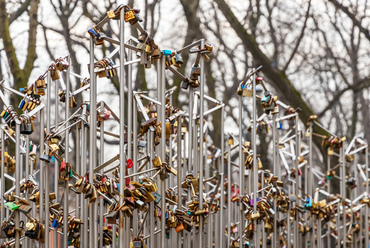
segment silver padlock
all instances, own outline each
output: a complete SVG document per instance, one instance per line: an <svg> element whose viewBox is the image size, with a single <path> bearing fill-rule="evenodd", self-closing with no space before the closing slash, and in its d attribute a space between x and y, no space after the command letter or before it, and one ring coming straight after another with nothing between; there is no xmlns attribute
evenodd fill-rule
<svg viewBox="0 0 370 248"><path fill-rule="evenodd" d="M46 154L41 154L39 158L40 160L46 162L46 163L50 163L51 159L52 158L48 155Z"/></svg>

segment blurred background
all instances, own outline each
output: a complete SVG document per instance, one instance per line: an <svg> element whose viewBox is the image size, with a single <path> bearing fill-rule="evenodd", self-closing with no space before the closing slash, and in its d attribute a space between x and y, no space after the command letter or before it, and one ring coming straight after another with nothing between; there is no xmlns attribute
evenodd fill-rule
<svg viewBox="0 0 370 248"><path fill-rule="evenodd" d="M73 72L89 78L88 66L89 60L89 37L87 30L99 22L109 10L113 10L120 4L127 4L131 7L141 9L140 16L143 20L143 25L161 49L178 49L202 37L214 47L210 62L206 64L206 94L226 102L226 132L232 132L237 136L238 104L237 86L251 68L263 65L262 76L270 91L281 100L294 108L301 107L300 117L304 126L310 115L316 114L320 122L338 136L347 136L347 141L356 136L369 140L370 131L369 126L370 48L370 9L368 0L345 1L339 0L154 0L132 0L126 1L92 0L0 0L0 80L5 79L5 84L17 89L32 83L46 71L51 62L60 57L70 55ZM98 101L105 100L115 113L119 113L118 95L120 84L118 78L98 80ZM151 96L156 96L156 72L154 64L152 69L133 66L134 90L148 90ZM210 124L210 138L216 146L220 146L220 133L221 115L217 111L208 117ZM262 162L267 169L270 163L269 154L271 135L259 134L258 139ZM178 87L173 100L176 107L188 109L188 92ZM108 36L118 38L118 21L112 21L100 30ZM95 58L99 60L114 50L115 45L107 43L96 49ZM244 115L245 135L250 122L252 101L245 99L244 104ZM194 55L183 54L185 63L179 70L187 76L195 59ZM107 138L106 142L112 145L112 149L107 149L107 159L118 153L118 141ZM167 87L179 86L181 81L171 73L166 73ZM90 93L86 92L75 97L79 106ZM115 133L119 132L118 126L113 121L105 126ZM127 24L126 37L140 35ZM19 100L13 95L7 95L13 106L18 106ZM72 77L71 88L77 89L81 82ZM321 139L314 139L319 154ZM38 141L37 133L33 133L33 140ZM60 107L59 117L65 115ZM119 64L118 53L114 59ZM321 154L317 159L322 160ZM72 131L71 138L75 138Z"/></svg>

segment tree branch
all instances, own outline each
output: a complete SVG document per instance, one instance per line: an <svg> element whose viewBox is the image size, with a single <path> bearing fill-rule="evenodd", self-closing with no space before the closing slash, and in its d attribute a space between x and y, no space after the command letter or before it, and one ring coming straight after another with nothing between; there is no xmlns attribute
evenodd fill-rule
<svg viewBox="0 0 370 248"><path fill-rule="evenodd" d="M370 33L369 29L367 29L362 26L360 21L358 20L354 14L350 12L349 8L344 6L336 0L329 0L336 8L341 10L351 19L354 24L355 25L359 28L360 32L362 32L369 41L370 41Z"/></svg>
<svg viewBox="0 0 370 248"><path fill-rule="evenodd" d="M30 4L31 0L25 0L27 1L23 2L17 11L11 14L10 13L9 20L9 24L12 24L13 20L14 21L24 13L27 9Z"/></svg>
<svg viewBox="0 0 370 248"><path fill-rule="evenodd" d="M311 5L311 1L309 1L308 6L306 13L305 19L300 35L298 38L296 45L291 54L291 55L288 60L286 64L282 70L284 72L285 72L293 59L295 55L298 50L300 44L304 36L305 31L307 26L307 21L309 17L310 9Z"/></svg>
<svg viewBox="0 0 370 248"><path fill-rule="evenodd" d="M38 10L39 0L31 0L30 5L29 16L30 20L29 29L28 50L27 58L26 61L24 69L25 78L27 78L28 79L34 67L34 60L35 62L37 56L36 53L36 34L38 22L37 18L37 14Z"/></svg>

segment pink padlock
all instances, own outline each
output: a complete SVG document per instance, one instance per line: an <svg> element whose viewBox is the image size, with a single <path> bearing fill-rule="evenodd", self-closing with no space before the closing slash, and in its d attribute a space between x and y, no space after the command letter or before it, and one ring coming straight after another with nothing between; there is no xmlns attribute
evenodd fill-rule
<svg viewBox="0 0 370 248"><path fill-rule="evenodd" d="M108 120L111 115L111 112L107 110L106 110L104 114L104 117L103 118L105 121Z"/></svg>

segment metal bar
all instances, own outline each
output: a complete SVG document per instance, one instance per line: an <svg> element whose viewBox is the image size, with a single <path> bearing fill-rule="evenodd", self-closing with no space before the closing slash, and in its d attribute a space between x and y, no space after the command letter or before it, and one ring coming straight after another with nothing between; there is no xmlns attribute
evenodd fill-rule
<svg viewBox="0 0 370 248"><path fill-rule="evenodd" d="M161 79L157 82L158 86L158 98L162 104L161 105L160 111L161 129L162 129L161 133L160 148L161 156L164 160L165 159L166 151L166 145L165 140L166 136L165 119L165 68L165 58L163 55L158 61L158 69L159 79ZM161 234L161 247L163 248L167 247L166 240L166 236L164 231L162 231ZM165 194L166 186L166 182L165 180L161 180L161 195L164 196ZM166 202L165 201L161 201L161 207L162 211L165 211L166 206ZM165 221L161 221L161 230L165 230Z"/></svg>
<svg viewBox="0 0 370 248"><path fill-rule="evenodd" d="M19 211L15 211L15 248L19 248L20 246L20 239L21 233L18 231L20 227L20 213ZM20 181L21 174L20 165L20 158L21 160L20 153L20 149L19 145L16 145L15 151L16 155L16 170L15 172L16 182ZM16 144L20 144L20 124L16 124ZM20 187L19 183L15 183L15 193L18 197L20 194Z"/></svg>
<svg viewBox="0 0 370 248"><path fill-rule="evenodd" d="M6 132L2 129L0 130L1 136L1 154L0 152L1 160L1 179L0 196L2 196L4 195L5 187L5 176L4 178L5 172L4 174L5 166L4 160L5 145L4 132ZM2 198L0 201L0 210L1 208L0 215L1 220L2 222L5 218L5 212L4 201ZM5 239L4 240L5 242Z"/></svg>
<svg viewBox="0 0 370 248"><path fill-rule="evenodd" d="M120 90L119 88L120 96L120 136L124 138L125 130L124 126L125 120L125 111L124 105L125 93L124 89L125 85L125 71L123 65L120 69ZM125 183L124 176L125 178L126 161L126 157L124 139L120 139L120 195L124 195L124 189ZM124 236L124 222L125 218L120 216L119 225L119 247L122 248L128 245L126 239L129 238ZM125 24L124 19L124 13L121 9L120 18L120 41L123 45L125 36L124 34L125 30L124 25ZM124 46L120 46L120 64L124 64L125 58L125 51ZM120 204L123 204L123 199L124 198L120 197Z"/></svg>

